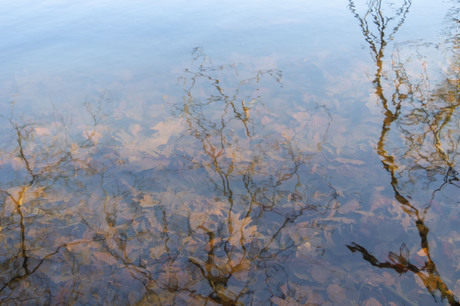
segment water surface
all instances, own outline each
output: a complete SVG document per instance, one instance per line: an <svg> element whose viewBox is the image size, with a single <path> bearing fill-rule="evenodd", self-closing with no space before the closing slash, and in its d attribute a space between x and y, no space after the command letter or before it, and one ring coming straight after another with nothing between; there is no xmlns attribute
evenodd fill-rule
<svg viewBox="0 0 460 306"><path fill-rule="evenodd" d="M2 6L0 57L4 66L0 74L1 100L0 195L2 208L0 219L0 300L6 304L275 304L333 304L378 305L457 304L460 296L459 210L458 146L460 141L458 3L454 1L334 1L323 3L308 1L199 2L171 1L160 3L118 1L70 4L50 0L32 4L21 1Z"/></svg>

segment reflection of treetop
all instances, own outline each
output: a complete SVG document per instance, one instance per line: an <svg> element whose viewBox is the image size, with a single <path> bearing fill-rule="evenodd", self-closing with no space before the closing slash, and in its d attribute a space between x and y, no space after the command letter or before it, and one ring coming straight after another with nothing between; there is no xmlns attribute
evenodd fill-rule
<svg viewBox="0 0 460 306"><path fill-rule="evenodd" d="M425 217L435 197L448 184L458 188L457 181L456 158L460 141L458 130L458 93L452 87L452 83L458 83L458 78L453 82L449 75L433 88L427 68L428 64L419 51L417 46L409 45L409 55L407 60L401 59L399 47L393 55L391 69L393 79L389 82L383 66L384 48L403 23L411 1L405 1L387 17L383 13L381 0L367 2L368 6L367 12L362 16L358 15L354 2L350 0L350 9L360 23L364 37L369 46L376 65L376 72L373 81L376 96L382 107L384 116L380 137L377 146L377 152L381 159L384 169L388 172L395 199L405 213L411 217L420 237L420 247L426 258L423 267L418 267L410 262L408 252L403 252L405 245L401 248L400 256L393 252L389 252L388 261L382 263L365 248L355 243L347 246L353 252L360 252L365 260L376 267L393 269L399 273L414 272L434 298L437 292L452 305L458 305L456 298L449 289L437 269L432 255L428 238L429 229L425 223ZM377 31L373 34L368 19L372 21ZM387 32L387 28L394 19L394 27ZM425 204L424 209L419 208L420 204ZM414 62L420 66L414 68ZM413 73L418 70L420 74Z"/></svg>
<svg viewBox="0 0 460 306"><path fill-rule="evenodd" d="M280 84L281 72L276 70L256 71L255 76L243 78L236 65L216 66L198 49L193 64L198 67L187 69L182 78L186 95L182 103L177 105L188 127L188 133L198 141L185 148L178 147L177 150L187 152L195 166L205 168L208 172L210 181L222 181L221 187L225 195L233 194L232 184L241 179L248 188L244 193L248 192L261 206L273 206L278 201L272 197L285 197L279 189L296 175L302 165L306 165L313 155L321 150L322 133L326 134L331 118L325 114L317 114L321 108L309 113L304 111L294 116L296 124L302 123L294 130L279 119L278 115L269 110L271 105L265 106L263 102L263 93L262 81L268 76ZM311 128L315 123L311 118L324 119L325 126ZM295 198L308 197L298 195L297 191L287 191L286 195L293 192ZM304 182L299 182L298 186L302 186Z"/></svg>
<svg viewBox="0 0 460 306"><path fill-rule="evenodd" d="M194 133L211 133L211 129L222 132L226 124L235 119L243 125L247 136L251 136L250 117L251 110L256 104L261 103L261 98L259 92L262 80L266 76L272 77L276 82L281 83L281 72L277 70L260 70L256 72L255 76L240 78L242 73L235 64L223 66L214 66L211 60L205 55L201 49L195 49L193 65L196 69L186 69L185 74L181 79L183 82L184 90L186 94L183 105L178 106L189 123L194 122L192 129Z"/></svg>
<svg viewBox="0 0 460 306"><path fill-rule="evenodd" d="M411 5L411 0L404 0L397 4L395 3L382 2L382 0L370 0L366 2L367 5L365 13L360 15L357 11L357 8L353 0L349 0L349 7L352 12L359 21L364 36L366 41L369 45L374 58L374 59L381 60L385 46L392 40L395 33L397 32L404 22L407 14Z"/></svg>
<svg viewBox="0 0 460 306"><path fill-rule="evenodd" d="M185 121L193 140L188 147L176 146L177 152L188 152L196 169L206 169L193 176L193 180L200 180L200 186L208 185L217 201L206 200L199 205L207 204L205 211L194 210L189 217L189 237L195 238L195 243L206 244L205 252L199 248L188 259L188 263L199 276L194 276L213 291L208 295L212 301L228 305L250 300L252 293L257 290L266 291L265 284L255 281L270 268L259 269L262 266L273 267L271 259L304 247L308 252L322 252L322 242L316 242L314 247L307 241L322 231L328 229L328 225L312 218L332 220L337 209L335 198L337 193L324 177L316 174L309 163L317 151L305 149L314 137L306 137L314 130L306 128L308 119L318 114L303 112L294 119L297 124L301 123L295 133L274 114L264 104L262 81L269 77L280 83L281 73L276 70L257 71L251 77L243 77L236 65L216 66L198 49L193 64L197 67L186 69L183 78L185 95L183 103L176 105ZM322 114L317 117L328 118L323 122L331 124L329 116ZM236 284L236 290L230 287L231 282ZM210 198L208 189L204 197ZM302 139L301 144L296 143L296 139ZM170 210L170 205L165 205L165 210ZM296 229L302 223L302 230ZM248 275L241 279L241 274ZM314 133L322 133L315 129Z"/></svg>

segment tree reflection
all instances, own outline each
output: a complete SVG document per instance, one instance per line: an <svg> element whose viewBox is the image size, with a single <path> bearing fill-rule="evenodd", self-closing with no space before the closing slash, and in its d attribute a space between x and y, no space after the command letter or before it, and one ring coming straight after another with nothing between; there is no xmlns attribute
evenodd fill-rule
<svg viewBox="0 0 460 306"><path fill-rule="evenodd" d="M185 95L184 101L175 105L177 113L184 119L190 141L187 146L176 148L178 154L190 163L191 181L199 180L200 189L191 191L194 199L182 206L188 211L186 215L187 231L174 224L174 215L178 212L171 209L170 204L160 200L159 210L163 219L164 246L159 245L153 251L165 268L158 280L150 282L147 299L159 302L172 292L176 295L187 294L202 302L211 302L227 305L267 302L291 276L278 262L282 258L293 255L301 245L308 245L308 252L321 253L323 248L321 244L313 245L313 238L326 230L328 226L314 222L314 216L333 215L336 191L320 177L311 173L311 161L319 151L302 151L296 144L294 137L268 127L262 128L260 121L263 116L271 115L264 107L262 99L257 95L258 87L268 78L280 82L281 72L274 70L258 71L255 76L238 80L238 76L243 74L235 65L215 66L201 50L197 48L192 69L188 68L181 79L184 85ZM319 190L313 187L315 180L330 189L312 196ZM276 270L276 277L269 276ZM176 245L173 240L183 242ZM177 238L168 237L173 233ZM301 224L303 229L296 229Z"/></svg>
<svg viewBox="0 0 460 306"><path fill-rule="evenodd" d="M458 77L453 79L448 76L433 89L430 83L430 78L426 69L426 62L421 61L421 78L412 72L411 58L406 61L402 60L398 49L392 56L392 71L384 71L384 47L392 40L394 35L403 23L408 12L411 2L405 1L388 17L384 16L382 8L383 1L368 1L368 11L361 17L357 12L354 2L350 0L350 9L359 22L376 64L376 72L373 81L375 92L383 109L383 123L376 151L381 158L384 169L388 172L395 199L405 213L409 215L414 222L420 238L420 247L426 257L425 263L420 267L410 262L409 253L404 244L399 253L390 252L388 257L389 261L381 262L364 247L356 243L347 246L353 252L360 252L365 260L377 267L393 269L399 273L413 272L418 276L433 297L438 291L443 299L447 299L451 305L459 304L453 293L447 287L436 267L428 238L429 229L425 222L426 216L437 194L447 185L459 188L456 167L457 148L460 141L458 137L458 107L460 103L458 97ZM374 32L369 28L368 19L372 20L375 27ZM392 84L387 83L388 74L393 76ZM428 185L431 194L424 193ZM394 27L388 29L390 22L394 22ZM423 206L418 204L423 201L428 204ZM429 199L423 199L422 195L426 195ZM417 57L415 52L410 57Z"/></svg>
<svg viewBox="0 0 460 306"><path fill-rule="evenodd" d="M1 227L0 240L1 246L0 301L4 303L17 302L49 303L52 299L45 291L53 288L51 279L59 277L51 274L47 278L42 274L51 266L64 266L62 255L72 248L93 243L93 239L78 239L78 221L81 199L69 199L67 193L73 194L80 186L85 177L91 170L90 152L95 151L97 140L97 128L100 118L98 111L88 110L94 122L84 130L84 137L77 142L73 141L66 132L66 122L57 120L47 123L41 123L16 117L13 111L9 117L3 117L2 124L8 121L9 127L4 128L3 137L7 138L1 152L0 161L2 178L0 190L2 196ZM69 265L76 264L76 261L69 261ZM77 290L72 286L68 290ZM67 233L68 237L60 236Z"/></svg>
<svg viewBox="0 0 460 306"><path fill-rule="evenodd" d="M158 140L154 134L142 137L139 125L131 125L132 135L119 131L119 138L113 137L116 124L104 122L106 97L86 105L89 125L69 128L69 120L27 121L13 116L6 118L12 135L2 148L1 171L2 212L0 294L0 302L31 301L36 304L106 303L203 304L259 304L286 299L294 291L296 300L305 303L311 302L315 295L312 289L305 290L304 282L316 283L320 273L314 269L317 259L323 255L337 220L338 193L317 164L322 163L321 145L332 119L325 107L301 109L294 122L284 122L264 102L263 92L282 81L278 70L248 72L236 65L217 66L198 48L194 60L181 79L185 93L183 101L174 104L177 114L167 139ZM307 128L310 121L326 123L324 127ZM142 163L129 162L133 156L142 158ZM140 140L133 148L130 136ZM124 160L121 156L127 149L131 154ZM170 139L181 140L173 144Z"/></svg>
<svg viewBox="0 0 460 306"><path fill-rule="evenodd" d="M107 182L109 169L97 163L90 166L92 175L98 177L104 218L84 214L82 221L93 239L91 247L105 263L109 272L119 268L127 279L136 280L133 286L141 289L129 293L131 300L143 303L166 304L186 303L231 305L269 302L272 298L284 295L279 289L286 285L294 286L296 275L311 277L311 259L324 253L323 235L328 235L338 206L336 189L322 175L315 173L313 162L320 151L320 144L309 146L299 141L312 137L303 124L298 127L299 135L294 135L286 126L264 126L274 114L263 105L263 100L258 94L260 86L268 81L280 82L281 73L274 70L259 71L248 77L235 65L215 66L201 50L197 48L194 61L181 79L185 92L184 100L175 104L176 111L187 131L174 146L174 155L169 156L170 163L167 167L137 170L127 163L123 171L119 170L112 183ZM304 265L303 271L294 273L284 262L288 258L292 264L300 263ZM298 291L298 299L305 302L309 300L309 293ZM101 265L100 260L95 260L92 265ZM117 279L114 274L107 279Z"/></svg>

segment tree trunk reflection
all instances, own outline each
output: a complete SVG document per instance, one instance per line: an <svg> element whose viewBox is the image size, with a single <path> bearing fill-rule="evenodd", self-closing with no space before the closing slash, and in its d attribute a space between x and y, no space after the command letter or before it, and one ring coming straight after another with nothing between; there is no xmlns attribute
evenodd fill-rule
<svg viewBox="0 0 460 306"><path fill-rule="evenodd" d="M422 268L410 263L408 250L404 244L399 253L389 252L388 261L381 262L364 247L354 242L347 246L351 251L361 253L364 259L376 267L392 269L399 273L413 272L418 276L433 297L438 291L443 299L447 299L451 305L458 304L457 299L444 282L436 267L431 251L428 236L429 229L425 223L425 217L437 192L447 184L451 184L459 188L455 161L459 139L449 133L451 123L455 125L454 113L460 104L456 90L458 80L447 80L437 89L433 89L425 83L420 83L406 69L397 52L393 56L392 63L393 85L388 92L384 87L385 75L391 74L384 71L383 64L384 50L403 23L411 5L411 1L405 1L389 16L384 16L381 0L368 2L369 8L362 18L357 12L354 2L350 0L349 8L359 21L366 41L369 45L376 67L376 72L373 81L375 92L383 109L383 122L377 148L377 152L381 159L384 169L388 172L395 199L401 206L402 210L411 217L419 233L421 249L426 253L426 260ZM444 173L444 182L432 191L432 196L425 207L418 207L413 204L412 196L407 189L407 181L400 181L408 175L403 173L417 170L422 162L428 178L434 173ZM403 153L396 154L392 152L394 147L388 149L389 135L392 130L402 136L406 146ZM375 27L374 32L370 29L368 19L372 20ZM389 28L390 22L394 22L393 29ZM430 77L425 74L422 82ZM415 125L424 125L416 130Z"/></svg>

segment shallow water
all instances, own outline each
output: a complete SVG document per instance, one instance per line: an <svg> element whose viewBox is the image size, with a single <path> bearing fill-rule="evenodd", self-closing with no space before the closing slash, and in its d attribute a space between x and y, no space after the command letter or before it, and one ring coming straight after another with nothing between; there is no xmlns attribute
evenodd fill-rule
<svg viewBox="0 0 460 306"><path fill-rule="evenodd" d="M0 192L2 208L0 218L0 301L5 304L303 304L410 305L439 303L456 304L460 296L460 236L458 230L460 194L458 156L460 138L458 5L455 1L431 2L350 1L336 0L323 3L308 1L200 2L170 1L162 3L112 1L71 4L49 1L34 4L17 2L2 6L0 57L4 66L0 73L1 100Z"/></svg>

